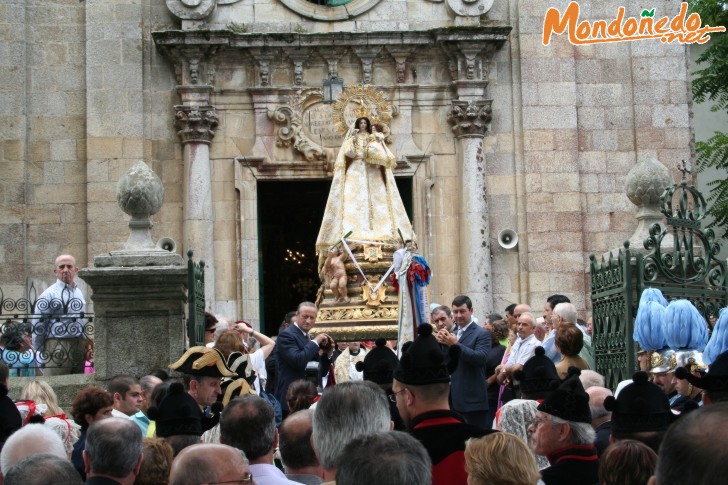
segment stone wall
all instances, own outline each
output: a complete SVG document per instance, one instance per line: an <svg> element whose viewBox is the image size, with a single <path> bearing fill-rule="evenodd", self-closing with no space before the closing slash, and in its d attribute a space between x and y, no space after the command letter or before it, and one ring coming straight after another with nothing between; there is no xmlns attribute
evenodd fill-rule
<svg viewBox="0 0 728 485"><path fill-rule="evenodd" d="M655 41L574 47L561 35L546 48L540 43L544 13L552 4L563 9L568 1L496 1L483 18L457 16L447 3L422 0L373 2L370 9L358 16L337 21L318 21L296 13L277 0L221 3L207 19L179 21L161 0L33 1L0 4L2 68L0 148L0 262L3 290L20 294L28 281L50 282L52 259L60 252L73 252L81 264L91 265L94 255L120 248L128 235L126 220L115 201L115 183L132 164L142 157L164 182L166 193L164 208L154 216L153 237L169 236L184 246L183 220L185 176L182 146L176 132L174 106L180 104L174 61L154 43L151 32L240 28L250 33L312 33L386 31L395 33L474 24L513 26L508 41L493 52L485 67L486 97L493 100L492 122L483 142L487 173L486 191L489 210L494 310L502 310L509 302L526 301L540 308L547 295L557 292L572 296L580 309L588 307L587 255L617 248L635 229L634 209L624 194L624 175L644 155L654 155L671 168L681 159L692 159L692 126L685 47ZM212 244L216 277L214 310L255 320L257 316L257 233L255 181L241 160L267 156L273 161L303 163L301 153L275 145L275 128L262 111L255 112L257 98L277 103L294 82L293 66L285 56L272 58L269 87L261 87L261 66L255 57L233 49L217 51L214 65L203 65L199 75L215 83L210 99L220 118L210 149L214 227ZM462 257L456 235L472 221L458 220L461 177L454 136L446 119L454 94L448 59L440 50L421 48L409 57L400 83L395 56L383 52L373 60L372 79L396 103L398 94L412 91L411 148L406 155L427 154L425 176L414 191L422 197L416 217L427 230L418 232L435 274L431 299L447 304L460 290ZM347 85L362 82L361 58L350 51L337 66ZM328 70L324 59L316 56L305 64L303 87L319 87ZM605 1L581 2L583 18L614 18L617 4ZM515 228L521 238L516 250L502 250L495 241L499 230ZM677 10L677 2L659 1L652 4L660 15ZM629 6L627 15L639 15L638 6Z"/></svg>

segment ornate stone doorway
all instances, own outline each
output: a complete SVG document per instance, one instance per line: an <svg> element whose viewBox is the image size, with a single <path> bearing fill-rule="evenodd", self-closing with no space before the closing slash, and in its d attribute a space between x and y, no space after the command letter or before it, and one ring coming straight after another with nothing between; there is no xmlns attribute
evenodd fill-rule
<svg viewBox="0 0 728 485"><path fill-rule="evenodd" d="M259 303L261 330L270 335L276 334L285 313L295 309L298 303L305 300L314 301L320 282L317 272L317 259L315 253L315 244L330 187L330 180L297 180L269 181L258 180L257 191ZM411 219L413 212L413 177L397 177L396 182L406 209Z"/></svg>

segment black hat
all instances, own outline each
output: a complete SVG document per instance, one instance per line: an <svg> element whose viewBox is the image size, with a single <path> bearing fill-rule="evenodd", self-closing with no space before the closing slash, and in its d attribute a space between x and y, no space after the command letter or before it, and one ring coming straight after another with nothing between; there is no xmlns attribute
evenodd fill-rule
<svg viewBox="0 0 728 485"><path fill-rule="evenodd" d="M255 392L244 378L224 380L221 384L222 394L222 405L225 406L232 400L240 396L248 394L255 394Z"/></svg>
<svg viewBox="0 0 728 485"><path fill-rule="evenodd" d="M179 360L169 366L172 369L185 374L204 377L237 377L237 374L228 367L224 357L218 349L201 346L196 346L187 350Z"/></svg>
<svg viewBox="0 0 728 485"><path fill-rule="evenodd" d="M707 373L700 377L696 376L691 373L684 367L680 367L676 369L675 374L677 378L687 380L693 385L708 392L715 392L728 391L728 351L722 353L709 365Z"/></svg>
<svg viewBox="0 0 728 485"><path fill-rule="evenodd" d="M393 379L393 373L398 363L396 355L390 348L386 347L386 340L380 337L375 342L375 347L367 353L363 361L357 362L355 366L357 370L364 373L364 380L371 381L377 384L391 384Z"/></svg>
<svg viewBox="0 0 728 485"><path fill-rule="evenodd" d="M202 428L201 423L202 413L194 398L184 391L183 385L178 382L173 382L170 386L165 396L161 401L158 407L153 406L148 409L148 417L156 422L156 434L160 437L167 437L175 435L191 435L202 436Z"/></svg>
<svg viewBox="0 0 728 485"><path fill-rule="evenodd" d="M8 389L4 384L0 384L0 449L7 438L14 432L22 427L22 418L14 402L8 396Z"/></svg>
<svg viewBox="0 0 728 485"><path fill-rule="evenodd" d="M432 325L424 323L418 327L418 336L402 356L394 373L393 377L403 384L414 385L425 385L437 383L450 383L450 374L457 366L460 350L459 345L451 346L449 351L450 361L446 366L442 350L432 334Z"/></svg>
<svg viewBox="0 0 728 485"><path fill-rule="evenodd" d="M589 396L585 391L579 378L580 370L575 367L569 367L567 377L542 403L538 405L537 410L568 421L587 423L591 424L592 419L589 404Z"/></svg>
<svg viewBox="0 0 728 485"><path fill-rule="evenodd" d="M560 380L554 364L549 358L545 356L545 351L543 347L539 346L535 348L535 355L525 362L522 369L514 372L514 379L519 381L521 392L530 399L544 398L559 386Z"/></svg>
<svg viewBox="0 0 728 485"><path fill-rule="evenodd" d="M647 373L641 371L635 373L632 378L633 382L622 389L616 398L612 396L607 396L604 401L604 406L607 410L612 412L612 431L618 433L649 432L665 431L668 427L672 420L672 414L667 396L661 388L649 381Z"/></svg>
<svg viewBox="0 0 728 485"><path fill-rule="evenodd" d="M181 383L173 382L158 407L153 406L148 409L148 417L156 422L156 435L161 438L177 435L188 435L201 436L204 431L213 427L219 420L219 413L222 409L222 403L215 403L212 407L215 414L213 417L204 417L202 411L193 397L188 394Z"/></svg>

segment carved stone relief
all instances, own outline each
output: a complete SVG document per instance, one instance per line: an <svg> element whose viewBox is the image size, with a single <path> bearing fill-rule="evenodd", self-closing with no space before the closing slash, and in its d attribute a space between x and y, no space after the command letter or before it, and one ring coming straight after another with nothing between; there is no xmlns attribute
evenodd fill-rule
<svg viewBox="0 0 728 485"><path fill-rule="evenodd" d="M214 56L218 49L218 46L199 47L194 46L190 47L174 47L160 46L159 49L171 59L174 61L174 70L177 84L182 85L213 84L214 80L215 70L213 60Z"/></svg>
<svg viewBox="0 0 728 485"><path fill-rule="evenodd" d="M268 110L268 117L274 124L279 126L276 131L276 145L280 147L291 147L299 152L309 161L325 161L327 156L323 146L340 146L340 136L335 131L331 134L327 131L325 123L326 117L320 112L323 108L321 90L310 88L302 91L298 94L289 96L289 104ZM329 139L334 134L338 135L338 139ZM319 134L319 141L315 141L315 134ZM326 134L326 142L323 141Z"/></svg>
<svg viewBox="0 0 728 485"><path fill-rule="evenodd" d="M492 107L491 109L492 100L470 101L454 100L447 118L456 137L471 136L476 136L483 137L487 130L487 126L492 117Z"/></svg>
<svg viewBox="0 0 728 485"><path fill-rule="evenodd" d="M201 20L207 18L215 9L219 5L230 5L238 2L241 0L166 0L166 5L171 13L182 20Z"/></svg>
<svg viewBox="0 0 728 485"><path fill-rule="evenodd" d="M338 77L338 63L348 51L348 47L328 47L324 48L319 48L318 51L321 56L326 61L328 68L328 73L329 77Z"/></svg>
<svg viewBox="0 0 728 485"><path fill-rule="evenodd" d="M175 124L179 129L178 134L183 144L193 142L209 144L214 136L214 129L218 126L219 118L213 106L198 106L194 107L179 105L175 107Z"/></svg>
<svg viewBox="0 0 728 485"><path fill-rule="evenodd" d="M382 47L358 47L353 50L359 59L360 59L362 67L362 80L363 84L372 84L372 77L373 61L379 53Z"/></svg>
<svg viewBox="0 0 728 485"><path fill-rule="evenodd" d="M487 67L483 60L485 57L487 59L492 52L487 45L483 46L482 44L469 42L448 42L443 44L442 49L448 58L448 68L451 76L454 81L461 80L466 80L470 81L487 79Z"/></svg>
<svg viewBox="0 0 728 485"><path fill-rule="evenodd" d="M293 70L294 75L293 80L293 84L296 86L300 86L303 84L304 74L304 64L309 58L309 53L301 49L297 49L288 52L288 57L293 64L294 69Z"/></svg>
<svg viewBox="0 0 728 485"><path fill-rule="evenodd" d="M402 47L387 47L387 50L394 59L396 66L396 82L400 84L406 82L406 71L407 61L413 50L412 48Z"/></svg>

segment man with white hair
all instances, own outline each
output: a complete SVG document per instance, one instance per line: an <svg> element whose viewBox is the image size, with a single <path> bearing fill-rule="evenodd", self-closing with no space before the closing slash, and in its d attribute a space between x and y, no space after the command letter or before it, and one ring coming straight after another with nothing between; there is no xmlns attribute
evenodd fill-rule
<svg viewBox="0 0 728 485"><path fill-rule="evenodd" d="M61 458L51 454L40 453L28 456L13 466L4 477L3 485L45 485L49 484L60 485L81 485L84 483L81 477L72 464L67 458Z"/></svg>
<svg viewBox="0 0 728 485"><path fill-rule="evenodd" d="M578 377L579 371L575 368L571 368L568 376L557 389L538 406L536 416L529 428L531 447L535 454L547 456L551 466L542 470L542 479L546 485L579 485L587 483L595 483L599 482L598 471L599 463L596 449L593 444L595 437L589 405L589 397L584 390Z"/></svg>
<svg viewBox="0 0 728 485"><path fill-rule="evenodd" d="M42 453L54 455L64 459L69 459L61 438L51 429L42 424L28 424L11 435L5 443L0 454L0 470L4 477L11 467L25 458L31 455Z"/></svg>
<svg viewBox="0 0 728 485"><path fill-rule="evenodd" d="M589 405L592 418L592 425L596 435L594 444L600 457L604 451L609 445L611 441L611 423L612 413L604 407L604 401L607 396L613 396L612 390L604 387L592 386L585 390L589 396Z"/></svg>
<svg viewBox="0 0 728 485"><path fill-rule="evenodd" d="M605 387L605 380L604 376L593 370L586 369L581 371L580 379L585 390L595 386L598 387Z"/></svg>
<svg viewBox="0 0 728 485"><path fill-rule="evenodd" d="M561 360L561 354L548 350L553 344L547 341L555 340L556 332L561 325L574 325L582 332L583 340L583 346L578 355L586 361L590 369L595 369L595 361L591 337L585 333L581 326L576 324L577 320L577 312L575 306L571 303L565 302L563 303L558 303L553 309L551 316L551 320L553 329L549 335L544 341L543 345L547 354L557 365Z"/></svg>
<svg viewBox="0 0 728 485"><path fill-rule="evenodd" d="M530 311L524 310L529 306L520 304L516 307L515 312L518 316L516 330L518 337L512 347L507 360L504 364L499 365L495 370L496 378L499 384L506 385L513 381L513 373L523 369L523 365L532 357L535 355L535 349L541 344L534 335L536 318Z"/></svg>
<svg viewBox="0 0 728 485"><path fill-rule="evenodd" d="M349 381L326 389L318 402L314 413L312 442L320 463L325 471L324 479L333 484L336 474L336 464L346 445L359 436L391 430L392 424L387 396L381 388L369 381Z"/></svg>

